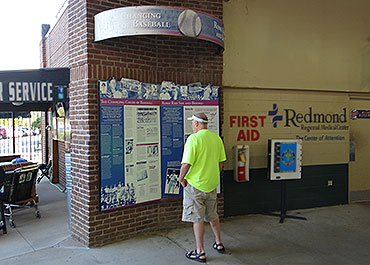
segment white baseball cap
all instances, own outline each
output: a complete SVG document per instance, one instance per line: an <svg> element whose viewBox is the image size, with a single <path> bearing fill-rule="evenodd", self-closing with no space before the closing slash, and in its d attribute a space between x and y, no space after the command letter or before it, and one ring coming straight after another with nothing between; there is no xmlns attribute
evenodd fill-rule
<svg viewBox="0 0 370 265"><path fill-rule="evenodd" d="M187 118L187 120L193 120L203 123L208 123L208 120L205 120L194 115L192 115L192 116Z"/></svg>

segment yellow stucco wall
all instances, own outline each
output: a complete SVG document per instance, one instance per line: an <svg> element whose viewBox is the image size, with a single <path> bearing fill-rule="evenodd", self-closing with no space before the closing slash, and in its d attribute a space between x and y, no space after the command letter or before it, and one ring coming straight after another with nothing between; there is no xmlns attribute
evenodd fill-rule
<svg viewBox="0 0 370 265"><path fill-rule="evenodd" d="M318 89L338 91L370 91L370 0L364 0L232 0L228 0L224 5L225 42L224 63L224 74L223 78L224 86L235 87L290 88L305 89Z"/></svg>

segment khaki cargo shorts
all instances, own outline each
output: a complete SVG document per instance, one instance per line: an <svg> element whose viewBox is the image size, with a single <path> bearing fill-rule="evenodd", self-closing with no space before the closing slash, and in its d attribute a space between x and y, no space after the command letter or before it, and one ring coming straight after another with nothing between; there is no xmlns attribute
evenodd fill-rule
<svg viewBox="0 0 370 265"><path fill-rule="evenodd" d="M217 191L216 189L208 193L203 192L199 190L189 184L184 188L183 203L183 210L182 221L187 222L210 222L215 220L218 218L217 209Z"/></svg>

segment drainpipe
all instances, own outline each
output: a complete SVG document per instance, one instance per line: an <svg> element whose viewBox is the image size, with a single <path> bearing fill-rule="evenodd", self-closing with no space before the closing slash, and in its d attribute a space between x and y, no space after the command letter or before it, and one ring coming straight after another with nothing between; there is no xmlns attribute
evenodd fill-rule
<svg viewBox="0 0 370 265"><path fill-rule="evenodd" d="M51 64L51 60L50 49L50 35L46 38L48 38L48 66L50 69Z"/></svg>

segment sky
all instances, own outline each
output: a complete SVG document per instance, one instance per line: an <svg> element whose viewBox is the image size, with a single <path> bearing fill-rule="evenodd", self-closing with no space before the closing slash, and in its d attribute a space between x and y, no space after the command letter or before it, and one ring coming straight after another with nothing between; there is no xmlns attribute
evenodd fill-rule
<svg viewBox="0 0 370 265"><path fill-rule="evenodd" d="M5 70L13 70L36 69L40 68L40 50L39 46L41 39L41 24L49 24L52 26L56 23L57 19L56 15L66 0L0 0L0 71Z"/></svg>

